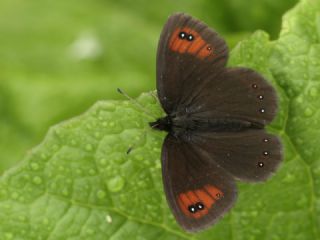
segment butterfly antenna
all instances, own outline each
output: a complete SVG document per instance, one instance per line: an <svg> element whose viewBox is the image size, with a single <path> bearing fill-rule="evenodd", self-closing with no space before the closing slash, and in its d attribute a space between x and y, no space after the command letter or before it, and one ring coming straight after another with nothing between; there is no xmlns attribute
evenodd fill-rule
<svg viewBox="0 0 320 240"><path fill-rule="evenodd" d="M149 117L151 116L152 117L155 119L157 119L157 117L156 117L151 113L142 105L135 99L134 99L131 97L125 92L122 89L118 88L117 87L117 91L124 96L132 103L140 109L144 113Z"/></svg>

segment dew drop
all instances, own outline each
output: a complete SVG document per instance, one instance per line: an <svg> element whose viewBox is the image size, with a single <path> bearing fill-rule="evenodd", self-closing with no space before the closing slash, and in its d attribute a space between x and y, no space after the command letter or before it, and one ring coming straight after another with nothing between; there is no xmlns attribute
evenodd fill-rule
<svg viewBox="0 0 320 240"><path fill-rule="evenodd" d="M9 240L13 239L14 235L12 233L8 232L6 233L5 234L5 238L8 240Z"/></svg>
<svg viewBox="0 0 320 240"><path fill-rule="evenodd" d="M100 164L103 166L107 165L107 160L105 158L101 158L103 159L100 159Z"/></svg>
<svg viewBox="0 0 320 240"><path fill-rule="evenodd" d="M262 108L259 110L261 113L265 113L265 110L266 109Z"/></svg>
<svg viewBox="0 0 320 240"><path fill-rule="evenodd" d="M311 108L307 107L304 112L304 115L307 117L309 117L313 115L313 112Z"/></svg>
<svg viewBox="0 0 320 240"><path fill-rule="evenodd" d="M62 190L62 194L67 197L69 194L68 188L67 190L66 188Z"/></svg>
<svg viewBox="0 0 320 240"><path fill-rule="evenodd" d="M258 165L259 167L263 167L264 165L264 163L263 162L259 162Z"/></svg>
<svg viewBox="0 0 320 240"><path fill-rule="evenodd" d="M312 87L309 92L310 96L313 97L317 97L318 95L318 89L314 87Z"/></svg>
<svg viewBox="0 0 320 240"><path fill-rule="evenodd" d="M25 201L25 198L26 197L20 196L18 200L22 203L26 202Z"/></svg>
<svg viewBox="0 0 320 240"><path fill-rule="evenodd" d="M27 217L23 215L21 215L20 217L19 215L19 220L22 222L26 222L27 221Z"/></svg>
<svg viewBox="0 0 320 240"><path fill-rule="evenodd" d="M93 169L90 169L89 172L90 175L95 175L96 173L97 172Z"/></svg>
<svg viewBox="0 0 320 240"><path fill-rule="evenodd" d="M91 144L87 144L85 147L86 151L92 151L93 150L93 146Z"/></svg>
<svg viewBox="0 0 320 240"><path fill-rule="evenodd" d="M18 200L19 194L17 192L13 192L11 195L12 199L16 200L17 198Z"/></svg>
<svg viewBox="0 0 320 240"><path fill-rule="evenodd" d="M308 204L308 200L307 196L303 195L299 196L301 197L296 201L296 203L299 209L300 208L301 208L307 205Z"/></svg>
<svg viewBox="0 0 320 240"><path fill-rule="evenodd" d="M42 221L44 225L49 225L49 219L48 218L44 218Z"/></svg>
<svg viewBox="0 0 320 240"><path fill-rule="evenodd" d="M37 170L40 168L38 163L32 162L30 165L31 169L36 171Z"/></svg>
<svg viewBox="0 0 320 240"><path fill-rule="evenodd" d="M103 103L102 108L103 106L103 109L108 111L111 112L111 111L115 111L116 107L117 106L113 103L111 102L105 102L107 103Z"/></svg>
<svg viewBox="0 0 320 240"><path fill-rule="evenodd" d="M140 161L144 160L144 157L142 155L138 154L136 154L135 157L136 160Z"/></svg>
<svg viewBox="0 0 320 240"><path fill-rule="evenodd" d="M53 150L55 151L59 150L60 146L58 144L54 144L52 147Z"/></svg>
<svg viewBox="0 0 320 240"><path fill-rule="evenodd" d="M118 176L117 176L112 179L111 179L107 182L107 186L110 192L118 192L122 190L125 184L125 181L122 177Z"/></svg>
<svg viewBox="0 0 320 240"><path fill-rule="evenodd" d="M96 232L92 229L88 229L90 228L86 229L86 233L89 235L92 235Z"/></svg>
<svg viewBox="0 0 320 240"><path fill-rule="evenodd" d="M290 183L294 182L296 178L295 177L293 174L290 173L286 174L286 175L283 179L282 181L285 183Z"/></svg>
<svg viewBox="0 0 320 240"><path fill-rule="evenodd" d="M7 198L7 190L5 189L1 189L0 192L0 199L5 198Z"/></svg>
<svg viewBox="0 0 320 240"><path fill-rule="evenodd" d="M258 216L258 212L257 211L253 211L249 214L253 217L257 217Z"/></svg>
<svg viewBox="0 0 320 240"><path fill-rule="evenodd" d="M72 179L71 178L67 178L65 182L71 184L72 183Z"/></svg>
<svg viewBox="0 0 320 240"><path fill-rule="evenodd" d="M268 151L264 151L263 154L264 156L268 156L269 154L269 152Z"/></svg>
<svg viewBox="0 0 320 240"><path fill-rule="evenodd" d="M34 182L37 186L38 185L42 184L42 180L41 177L37 176L36 175L33 179L33 184Z"/></svg>
<svg viewBox="0 0 320 240"><path fill-rule="evenodd" d="M105 198L106 196L106 192L102 190L98 190L97 195L98 199L100 199L100 200Z"/></svg>
<svg viewBox="0 0 320 240"><path fill-rule="evenodd" d="M258 85L257 87L257 84L252 84L252 88L257 89Z"/></svg>
<svg viewBox="0 0 320 240"><path fill-rule="evenodd" d="M301 103L300 104L304 102L304 100L302 96L300 96L296 99L297 103Z"/></svg>
<svg viewBox="0 0 320 240"><path fill-rule="evenodd" d="M265 99L264 98L264 96L262 95L258 95L258 99L261 100Z"/></svg>
<svg viewBox="0 0 320 240"><path fill-rule="evenodd" d="M319 167L313 168L313 171L315 175L320 175L320 165Z"/></svg>
<svg viewBox="0 0 320 240"><path fill-rule="evenodd" d="M263 138L263 142L265 142L265 143L270 141L268 140L270 139L265 138L264 140Z"/></svg>
<svg viewBox="0 0 320 240"><path fill-rule="evenodd" d="M60 134L61 136L61 130L60 129L56 129L55 132L55 134L59 136Z"/></svg>

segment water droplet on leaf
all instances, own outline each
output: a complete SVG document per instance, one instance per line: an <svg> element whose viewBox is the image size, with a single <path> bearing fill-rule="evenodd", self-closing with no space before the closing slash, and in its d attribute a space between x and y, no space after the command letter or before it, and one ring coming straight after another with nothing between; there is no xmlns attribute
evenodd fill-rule
<svg viewBox="0 0 320 240"><path fill-rule="evenodd" d="M36 175L33 179L33 183L38 184L36 185L40 185L42 182L42 181L41 177L37 176Z"/></svg>
<svg viewBox="0 0 320 240"><path fill-rule="evenodd" d="M117 176L107 182L107 184L109 191L113 192L117 192L122 190L124 186L125 182L126 181L122 178L123 177Z"/></svg>
<svg viewBox="0 0 320 240"><path fill-rule="evenodd" d="M317 97L318 95L318 89L314 87L312 87L309 91L309 95L312 97Z"/></svg>
<svg viewBox="0 0 320 240"><path fill-rule="evenodd" d="M103 190L98 190L97 195L98 199L104 199L106 196L106 192Z"/></svg>
<svg viewBox="0 0 320 240"><path fill-rule="evenodd" d="M100 164L104 166L107 165L107 160L103 158L104 159L100 159Z"/></svg>
<svg viewBox="0 0 320 240"><path fill-rule="evenodd" d="M304 115L307 117L309 117L313 115L313 112L311 108L307 107L304 112Z"/></svg>
<svg viewBox="0 0 320 240"><path fill-rule="evenodd" d="M91 144L87 144L85 147L86 151L92 151L93 150L93 146Z"/></svg>
<svg viewBox="0 0 320 240"><path fill-rule="evenodd" d="M37 170L39 169L39 164L34 162L33 161L30 165L31 169L36 171Z"/></svg>

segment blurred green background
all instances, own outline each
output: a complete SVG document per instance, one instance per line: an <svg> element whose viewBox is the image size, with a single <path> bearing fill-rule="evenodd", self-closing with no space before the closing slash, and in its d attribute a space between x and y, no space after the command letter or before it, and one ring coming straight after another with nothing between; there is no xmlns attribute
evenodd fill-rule
<svg viewBox="0 0 320 240"><path fill-rule="evenodd" d="M1 0L0 5L0 174L20 160L26 152L41 141L50 126L82 113L98 100L105 99L119 99L123 97L117 93L116 88L120 87L134 97L145 91L153 90L155 86L155 57L158 38L163 25L169 15L174 12L186 12L204 21L213 27L225 37L231 49L239 41L258 29L266 30L273 39L277 38L283 13L295 4L297 0L196 0L156 1L138 0L134 1L124 0L119 1L95 0L43 1Z"/></svg>

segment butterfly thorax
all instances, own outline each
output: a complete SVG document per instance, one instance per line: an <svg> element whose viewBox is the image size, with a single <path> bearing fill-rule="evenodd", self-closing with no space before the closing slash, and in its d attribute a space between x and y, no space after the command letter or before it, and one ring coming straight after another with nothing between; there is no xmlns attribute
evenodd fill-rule
<svg viewBox="0 0 320 240"><path fill-rule="evenodd" d="M150 125L153 128L158 130L165 131L177 137L187 135L193 132L235 132L244 131L248 129L257 128L263 128L263 126L258 124L249 122L249 121L230 118L208 119L198 118L188 115L169 115L162 118L157 119L155 122L151 122Z"/></svg>

